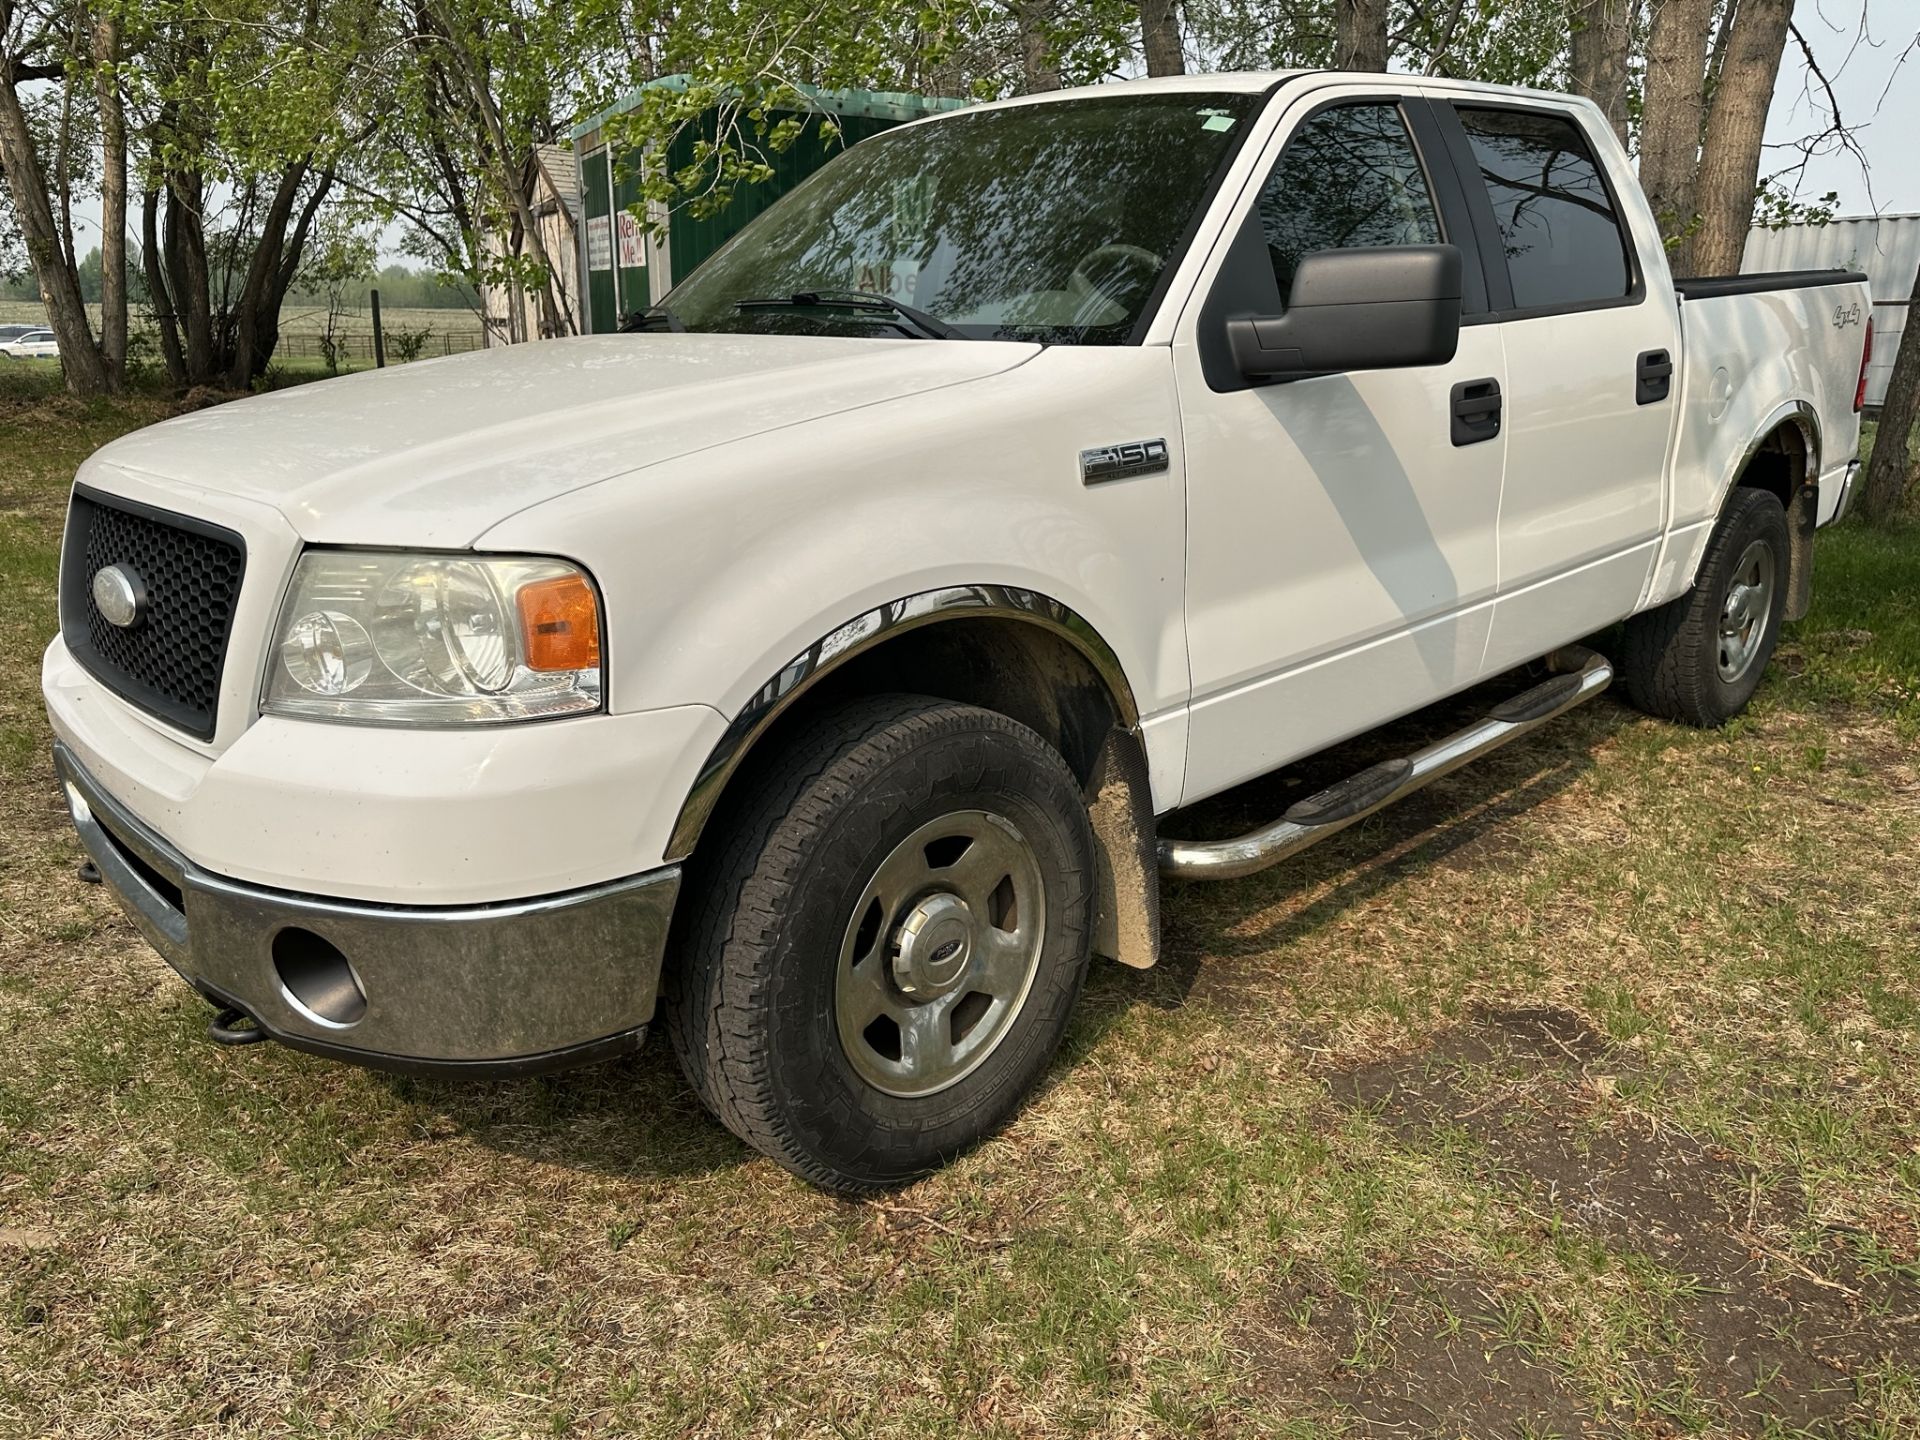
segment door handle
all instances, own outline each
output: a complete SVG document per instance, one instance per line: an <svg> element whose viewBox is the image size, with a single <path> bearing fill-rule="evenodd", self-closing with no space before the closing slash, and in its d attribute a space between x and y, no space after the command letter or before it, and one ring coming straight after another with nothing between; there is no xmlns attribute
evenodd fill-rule
<svg viewBox="0 0 1920 1440"><path fill-rule="evenodd" d="M1450 392L1451 440L1455 447L1482 442L1497 437L1501 427L1502 398L1499 383L1494 378L1455 383Z"/></svg>
<svg viewBox="0 0 1920 1440"><path fill-rule="evenodd" d="M1669 350L1660 349L1644 352L1638 356L1636 366L1636 403L1642 406L1669 398L1673 365Z"/></svg>

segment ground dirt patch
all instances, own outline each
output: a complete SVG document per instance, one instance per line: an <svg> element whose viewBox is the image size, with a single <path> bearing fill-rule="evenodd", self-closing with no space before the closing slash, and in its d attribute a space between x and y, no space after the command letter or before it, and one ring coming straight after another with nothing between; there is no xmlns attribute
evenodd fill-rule
<svg viewBox="0 0 1920 1440"><path fill-rule="evenodd" d="M1650 1266L1670 1277L1651 1327L1625 1354L1637 1394L1659 1394L1684 1381L1708 1423L1738 1434L1853 1435L1872 1423L1877 1379L1894 1360L1920 1351L1920 1285L1906 1267L1864 1259L1850 1236L1810 1221L1804 1196L1789 1186L1770 1185L1725 1154L1617 1101L1639 1061L1610 1047L1578 1014L1559 1008L1483 1009L1418 1051L1332 1072L1325 1077L1336 1105L1366 1113L1401 1142L1429 1148L1442 1136L1535 1226L1569 1228L1631 1267ZM1306 1342L1265 1346L1272 1379L1282 1390L1307 1388L1358 1417L1361 1433L1520 1436L1660 1432L1659 1418L1582 1389L1563 1368L1540 1358L1549 1321L1525 1291L1443 1265L1431 1273L1387 1272L1353 1295L1323 1277L1290 1277L1271 1305Z"/></svg>

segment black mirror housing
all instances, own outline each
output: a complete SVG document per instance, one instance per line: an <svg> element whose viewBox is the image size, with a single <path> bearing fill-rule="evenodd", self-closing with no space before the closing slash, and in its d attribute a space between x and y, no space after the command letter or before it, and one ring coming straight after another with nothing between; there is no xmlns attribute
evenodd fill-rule
<svg viewBox="0 0 1920 1440"><path fill-rule="evenodd" d="M1451 360L1457 350L1461 307L1463 264L1460 251L1450 244L1326 250L1304 256L1297 267L1284 315L1233 318L1227 322L1228 341L1239 371L1253 379L1284 379L1337 372L1443 364Z"/></svg>

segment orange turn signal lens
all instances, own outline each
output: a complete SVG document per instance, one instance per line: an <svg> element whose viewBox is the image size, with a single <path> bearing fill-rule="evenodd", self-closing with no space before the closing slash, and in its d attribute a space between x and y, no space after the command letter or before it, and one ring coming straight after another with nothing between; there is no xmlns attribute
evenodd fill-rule
<svg viewBox="0 0 1920 1440"><path fill-rule="evenodd" d="M598 603L593 589L583 576L573 574L528 583L517 592L516 601L525 664L532 670L542 672L591 670L600 666Z"/></svg>

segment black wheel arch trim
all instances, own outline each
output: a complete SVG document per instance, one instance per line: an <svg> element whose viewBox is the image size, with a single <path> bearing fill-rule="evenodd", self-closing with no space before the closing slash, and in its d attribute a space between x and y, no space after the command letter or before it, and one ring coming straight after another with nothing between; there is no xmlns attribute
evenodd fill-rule
<svg viewBox="0 0 1920 1440"><path fill-rule="evenodd" d="M709 754L680 808L665 853L669 864L690 856L726 785L762 734L824 677L851 660L911 630L938 623L975 618L1008 619L1035 625L1067 640L1097 672L1113 703L1117 722L1130 730L1138 725L1139 713L1126 673L1115 651L1092 625L1070 607L1043 593L1015 586L972 584L919 592L870 609L846 621L785 663L739 710Z"/></svg>

